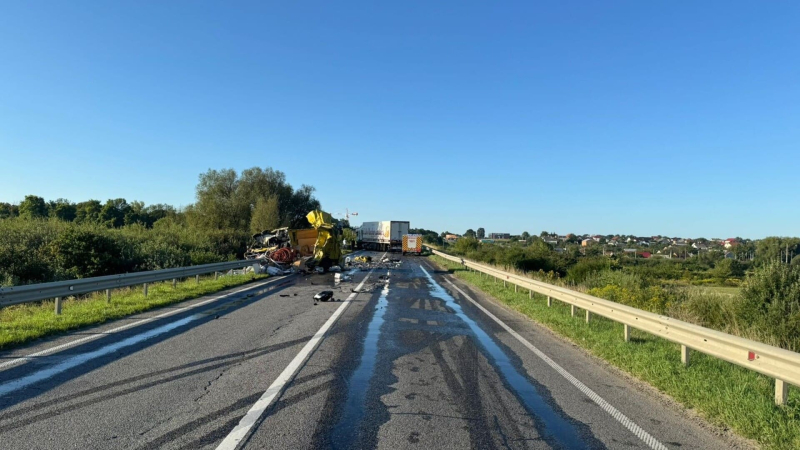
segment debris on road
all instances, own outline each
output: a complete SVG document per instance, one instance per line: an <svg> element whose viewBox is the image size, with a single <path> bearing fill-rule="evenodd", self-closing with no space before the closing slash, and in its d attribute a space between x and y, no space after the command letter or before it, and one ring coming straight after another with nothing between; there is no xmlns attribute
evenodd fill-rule
<svg viewBox="0 0 800 450"><path fill-rule="evenodd" d="M319 301L326 302L333 299L333 295L334 295L333 291L329 291L325 290L327 291L322 291L315 295L314 298L314 304L316 305Z"/></svg>

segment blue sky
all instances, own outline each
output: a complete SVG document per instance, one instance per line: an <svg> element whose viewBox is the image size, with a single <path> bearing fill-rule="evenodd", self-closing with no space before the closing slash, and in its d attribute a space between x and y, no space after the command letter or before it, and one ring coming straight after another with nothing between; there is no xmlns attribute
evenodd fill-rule
<svg viewBox="0 0 800 450"><path fill-rule="evenodd" d="M284 171L292 184L314 184L326 211L356 210L363 220L410 220L414 226L459 232L483 226L489 232L565 232L656 234L710 237L800 235L796 179L800 162L800 5L796 2L490 2L201 2L38 2L4 2L0 7L0 201L18 202L29 192L50 199L124 198L179 206L192 203L198 174L212 168L272 167Z"/></svg>

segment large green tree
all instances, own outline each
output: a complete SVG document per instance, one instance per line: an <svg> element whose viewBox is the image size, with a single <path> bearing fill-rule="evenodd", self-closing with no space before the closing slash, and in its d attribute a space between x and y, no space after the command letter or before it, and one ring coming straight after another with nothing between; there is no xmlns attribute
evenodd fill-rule
<svg viewBox="0 0 800 450"><path fill-rule="evenodd" d="M61 220L70 222L75 220L76 216L76 205L65 199L60 198L56 200L49 202L49 214L51 217L55 217Z"/></svg>
<svg viewBox="0 0 800 450"><path fill-rule="evenodd" d="M250 227L250 232L254 234L275 229L280 223L280 215L278 200L277 196L273 195L267 198L259 198L252 212Z"/></svg>
<svg viewBox="0 0 800 450"><path fill-rule="evenodd" d="M307 227L308 223L305 217L309 211L320 208L320 202L313 196L314 188L303 184L297 191L286 181L285 173L269 168L263 169L255 167L242 171L240 176L234 169L212 170L200 175L196 191L197 203L186 212L193 225L207 228L248 230L251 225L252 215L260 199L276 198L278 206L278 226Z"/></svg>
<svg viewBox="0 0 800 450"><path fill-rule="evenodd" d="M13 204L8 203L0 202L0 219L4 219L18 216L18 206Z"/></svg>
<svg viewBox="0 0 800 450"><path fill-rule="evenodd" d="M483 227L479 227L481 228L478 228L476 234L478 239L484 239L485 237L485 230Z"/></svg>
<svg viewBox="0 0 800 450"><path fill-rule="evenodd" d="M33 195L27 195L23 201L19 204L19 216L26 219L45 218L48 214L47 204L43 198Z"/></svg>
<svg viewBox="0 0 800 450"><path fill-rule="evenodd" d="M90 200L82 202L76 204L76 217L75 221L81 223L92 223L99 222L102 209L101 201L96 200Z"/></svg>

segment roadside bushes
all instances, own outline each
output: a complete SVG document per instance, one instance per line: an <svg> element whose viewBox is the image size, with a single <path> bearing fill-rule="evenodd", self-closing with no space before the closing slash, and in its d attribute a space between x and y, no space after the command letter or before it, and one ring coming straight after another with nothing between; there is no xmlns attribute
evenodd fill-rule
<svg viewBox="0 0 800 450"><path fill-rule="evenodd" d="M773 261L757 269L743 281L741 288L741 302L738 316L740 320L752 328L766 332L776 340L781 347L793 349L798 349L800 342L800 266L788 265Z"/></svg>
<svg viewBox="0 0 800 450"><path fill-rule="evenodd" d="M568 270L566 279L570 282L576 284L582 283L590 276L597 273L611 268L611 263L609 258L587 258L580 260Z"/></svg>
<svg viewBox="0 0 800 450"><path fill-rule="evenodd" d="M599 297L641 309L662 314L675 304L680 301L680 297L676 291L657 285L650 285L639 275L616 270L606 269L608 270L599 271L587 276L583 284L588 289L587 293Z"/></svg>
<svg viewBox="0 0 800 450"><path fill-rule="evenodd" d="M45 220L29 220L14 218L0 221L0 285L26 284L184 266L224 261L242 256L249 237L246 233L233 230L200 230L188 227L169 218L159 220L152 229L136 224L116 229L97 224L66 222L55 219Z"/></svg>

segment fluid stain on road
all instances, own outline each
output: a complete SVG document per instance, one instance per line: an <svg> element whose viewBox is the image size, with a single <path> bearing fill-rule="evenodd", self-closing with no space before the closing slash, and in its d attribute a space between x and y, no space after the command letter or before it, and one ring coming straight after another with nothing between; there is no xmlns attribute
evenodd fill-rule
<svg viewBox="0 0 800 450"><path fill-rule="evenodd" d="M373 316L369 324L364 342L364 347L360 364L350 378L348 385L348 394L340 420L332 430L331 441L335 448L350 448L358 435L358 428L364 413L364 402L369 382L373 375L377 357L380 334L388 304L387 297L389 293L389 272L385 283L375 307Z"/></svg>
<svg viewBox="0 0 800 450"><path fill-rule="evenodd" d="M578 430L567 420L556 412L542 397L537 390L514 366L510 359L490 336L473 320L464 313L461 307L449 293L435 281L431 275L424 268L420 266L429 283L431 295L444 301L447 307L451 308L457 316L468 325L475 338L479 342L494 361L494 365L499 369L505 379L521 400L526 408L537 420L541 421L543 434L550 437L566 448L574 449L587 448L587 444L580 439Z"/></svg>

